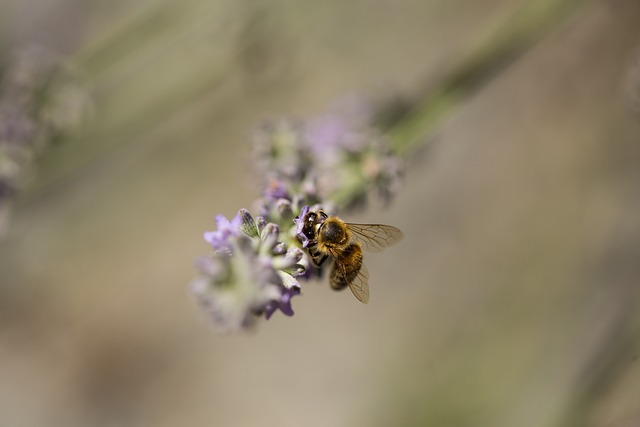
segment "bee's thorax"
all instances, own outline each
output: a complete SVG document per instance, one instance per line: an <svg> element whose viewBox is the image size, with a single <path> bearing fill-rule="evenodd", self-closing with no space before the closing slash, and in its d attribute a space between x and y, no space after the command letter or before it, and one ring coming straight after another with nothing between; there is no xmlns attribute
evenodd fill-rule
<svg viewBox="0 0 640 427"><path fill-rule="evenodd" d="M321 243L327 246L336 247L343 247L349 243L350 237L348 230L345 223L339 219L334 217L331 217L318 226L317 234Z"/></svg>

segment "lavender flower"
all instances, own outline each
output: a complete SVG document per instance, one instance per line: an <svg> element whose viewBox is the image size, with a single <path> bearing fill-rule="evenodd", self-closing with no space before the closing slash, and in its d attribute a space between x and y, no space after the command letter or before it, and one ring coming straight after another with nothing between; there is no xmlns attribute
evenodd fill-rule
<svg viewBox="0 0 640 427"><path fill-rule="evenodd" d="M265 222L261 217L254 220L247 210L242 210L230 221L220 215L216 217L218 229L212 232L206 232L204 237L214 250L212 256L201 258L198 263L199 277L191 284L191 291L212 321L219 329L227 331L237 331L252 326L257 318L264 314L269 318L278 308L287 316L293 315L290 298L300 293L300 286L295 277L304 272L304 266L299 263L304 255L298 247L287 248L279 240L279 227L275 224Z"/></svg>
<svg viewBox="0 0 640 427"><path fill-rule="evenodd" d="M374 113L357 100L352 99L336 107L336 111L317 118L305 121L283 120L266 124L259 129L254 138L254 156L262 181L279 183L275 187L271 184L265 193L271 196L277 188L280 194L296 195L310 205L331 200L339 209L349 209L365 202L374 190L387 203L401 186L404 167L401 159L390 150L388 142L382 134L372 123ZM268 205L270 201L268 195L264 201Z"/></svg>
<svg viewBox="0 0 640 427"><path fill-rule="evenodd" d="M276 310L279 309L287 316L291 316L294 314L291 305L291 298L296 295L300 293L300 287L293 287L289 288L285 288L281 295L279 299L271 301L265 306L265 316L268 320Z"/></svg>
<svg viewBox="0 0 640 427"><path fill-rule="evenodd" d="M227 220L223 215L216 216L216 220L218 229L215 231L205 232L203 236L205 241L211 244L212 248L217 251L225 250L229 251L231 250L230 243L231 245L230 238L233 236L238 236L240 232L240 226L242 223L242 218L239 212L231 221Z"/></svg>
<svg viewBox="0 0 640 427"><path fill-rule="evenodd" d="M291 299L301 293L300 280L307 280L320 274L304 251L312 237L303 232L304 224L302 219L309 210L323 209L333 213L353 207L367 200L374 190L387 202L399 190L403 169L402 160L391 152L385 138L371 123L373 115L360 103L342 104L342 109L317 119L302 121L284 120L269 122L258 129L254 135L254 162L261 181L266 183L254 209L260 214L255 218L244 208L230 221L222 216L216 217L217 231L205 232L204 237L215 252L199 262L200 277L192 283L192 291L213 322L224 330L236 331L251 327L262 314L268 319L278 310L288 316L293 315Z"/></svg>
<svg viewBox="0 0 640 427"><path fill-rule="evenodd" d="M295 229L295 233L303 248L306 248L310 242L310 238L303 232L305 225L304 219L309 212L311 208L306 204L301 210L298 216L294 219Z"/></svg>
<svg viewBox="0 0 640 427"><path fill-rule="evenodd" d="M208 314L213 323L223 330L234 331L249 327L254 323L256 317L264 310L267 303L280 298L280 293L276 284L272 282L273 277L272 272L260 265L248 245L239 243L230 245L234 248L229 253L219 252L209 258L204 258L199 261L200 277L193 282L191 289L201 306Z"/></svg>
<svg viewBox="0 0 640 427"><path fill-rule="evenodd" d="M268 121L255 131L253 149L256 168L265 176L269 178L283 178L293 181L301 181L311 164L311 160L305 148L303 141L303 124L291 120Z"/></svg>
<svg viewBox="0 0 640 427"><path fill-rule="evenodd" d="M378 135L379 131L372 126L374 116L373 111L363 98L352 96L341 100L335 105L330 113L308 121L306 128L306 138L311 149L315 151L317 159L331 162L336 153L343 150L347 152L356 153L364 150L370 141L370 136Z"/></svg>
<svg viewBox="0 0 640 427"><path fill-rule="evenodd" d="M89 107L87 92L80 83L78 73L48 52L41 49L30 48L19 52L9 58L7 67L0 73L0 236L2 232L2 222L6 220L11 202L28 181L31 163L38 153L52 142L65 136L79 126Z"/></svg>

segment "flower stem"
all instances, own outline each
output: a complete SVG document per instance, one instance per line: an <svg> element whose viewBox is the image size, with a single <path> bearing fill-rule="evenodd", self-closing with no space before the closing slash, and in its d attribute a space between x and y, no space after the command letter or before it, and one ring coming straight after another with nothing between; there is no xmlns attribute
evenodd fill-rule
<svg viewBox="0 0 640 427"><path fill-rule="evenodd" d="M528 3L483 40L456 66L433 84L429 85L415 108L397 122L389 131L388 136L394 149L402 156L408 157L422 145L427 142L430 135L467 100L476 92L485 86L516 59L552 30L580 6L587 4L591 0L536 0Z"/></svg>

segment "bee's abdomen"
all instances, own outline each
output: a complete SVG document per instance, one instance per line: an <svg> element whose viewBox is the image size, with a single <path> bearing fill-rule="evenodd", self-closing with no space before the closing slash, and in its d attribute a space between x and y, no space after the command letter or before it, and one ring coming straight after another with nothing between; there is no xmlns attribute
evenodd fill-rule
<svg viewBox="0 0 640 427"><path fill-rule="evenodd" d="M354 243L349 245L341 252L340 256L336 257L335 258L330 280L331 287L336 290L342 290L355 280L362 266L363 261L362 250L359 244Z"/></svg>

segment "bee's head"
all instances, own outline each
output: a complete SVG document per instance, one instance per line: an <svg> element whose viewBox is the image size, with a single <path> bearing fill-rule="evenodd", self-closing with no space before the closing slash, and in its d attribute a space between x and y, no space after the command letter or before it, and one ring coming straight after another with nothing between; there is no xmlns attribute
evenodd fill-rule
<svg viewBox="0 0 640 427"><path fill-rule="evenodd" d="M304 224L302 229L302 233L309 239L314 239L315 235L315 227L317 218L317 214L314 212L310 212L305 215L304 220Z"/></svg>
<svg viewBox="0 0 640 427"><path fill-rule="evenodd" d="M318 212L308 212L304 217L304 225L302 229L302 233L309 239L315 239L318 228L328 217L326 213L321 210L316 211Z"/></svg>

